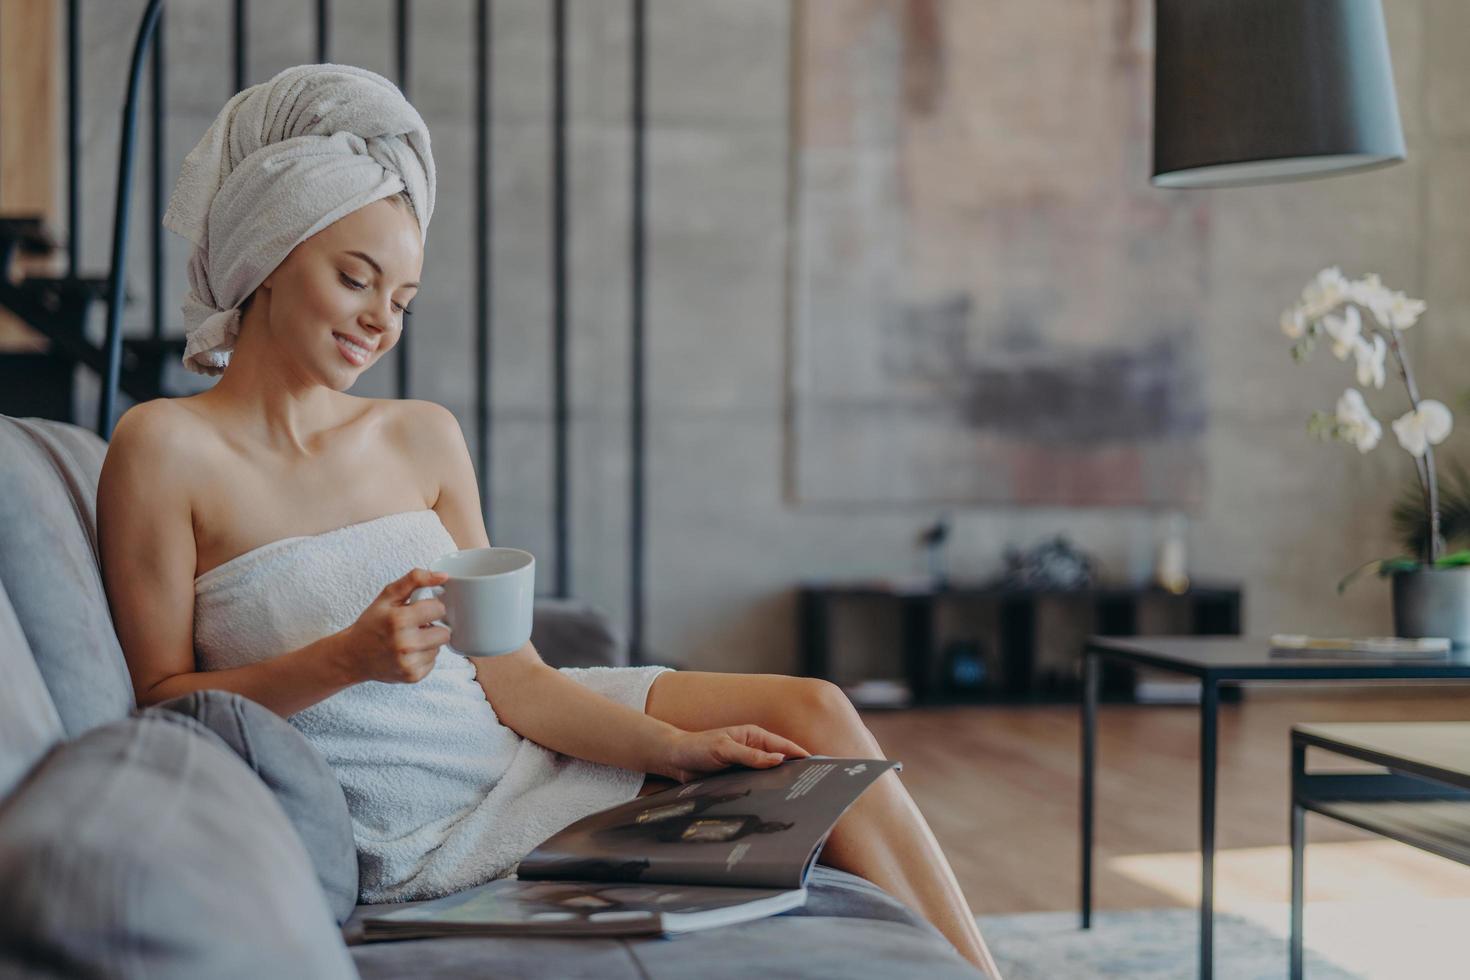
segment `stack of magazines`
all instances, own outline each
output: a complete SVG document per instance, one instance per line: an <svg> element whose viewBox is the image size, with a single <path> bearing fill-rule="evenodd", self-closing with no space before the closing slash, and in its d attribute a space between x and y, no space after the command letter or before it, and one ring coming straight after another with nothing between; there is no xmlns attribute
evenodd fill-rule
<svg viewBox="0 0 1470 980"><path fill-rule="evenodd" d="M364 917L363 940L390 940L450 935L669 935L775 915L805 904L807 877L835 822L863 791L887 771L901 768L900 762L810 756L765 769L731 769L605 810L573 823L541 844L519 864L515 877L497 880L441 898Z"/></svg>

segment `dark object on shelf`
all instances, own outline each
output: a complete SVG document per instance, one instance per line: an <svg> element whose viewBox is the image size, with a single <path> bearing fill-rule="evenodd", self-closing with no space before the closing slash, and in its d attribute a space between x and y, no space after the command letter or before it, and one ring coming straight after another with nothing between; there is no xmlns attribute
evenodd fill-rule
<svg viewBox="0 0 1470 980"><path fill-rule="evenodd" d="M1006 569L997 580L997 586L1007 588L1055 589L1059 590L1087 588L1095 582L1095 562L1089 555L1077 548L1063 535L1058 535L1024 551L1009 545L1003 553Z"/></svg>
<svg viewBox="0 0 1470 980"><path fill-rule="evenodd" d="M857 582L810 582L798 587L798 640L803 674L831 680L842 671L834 671L830 626L833 603L878 604L898 613L901 632L902 674L907 678L915 705L949 703L1075 701L1081 691L1081 650L1071 670L1049 674L1037 670L1036 653L1038 604L1046 598L1067 599L1056 612L1087 616L1087 633L1124 636L1137 634L1139 604L1148 601L1180 606L1187 612L1186 632L1196 635L1239 635L1241 619L1241 591L1237 586L1207 587L1196 584L1180 595L1149 587L1095 587L1080 589L1007 588L991 584L878 581ZM942 602L989 609L996 626L983 683L973 690L954 691L948 683L947 663L936 649L935 606ZM1100 681L1107 700L1134 701L1135 671L1126 665L1105 664Z"/></svg>
<svg viewBox="0 0 1470 980"><path fill-rule="evenodd" d="M943 659L946 692L953 697L981 692L986 684L989 671L980 645L975 640L961 640L950 643L945 649Z"/></svg>
<svg viewBox="0 0 1470 980"><path fill-rule="evenodd" d="M928 573L935 583L942 584L948 581L947 563L945 547L950 531L948 516L941 516L935 524L927 528L920 533L919 541L925 550Z"/></svg>

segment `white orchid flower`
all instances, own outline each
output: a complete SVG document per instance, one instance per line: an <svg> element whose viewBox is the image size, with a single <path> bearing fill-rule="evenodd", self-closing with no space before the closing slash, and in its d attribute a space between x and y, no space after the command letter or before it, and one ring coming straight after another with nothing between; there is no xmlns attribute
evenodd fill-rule
<svg viewBox="0 0 1470 980"><path fill-rule="evenodd" d="M1381 336L1374 334L1371 343L1365 338L1358 338L1353 349L1356 358L1357 380L1360 385L1382 389L1386 381L1386 371L1385 366L1387 345Z"/></svg>
<svg viewBox="0 0 1470 980"><path fill-rule="evenodd" d="M1350 282L1346 290L1346 295L1349 300L1364 308L1375 312L1380 309L1386 309L1390 294L1376 273L1370 273Z"/></svg>
<svg viewBox="0 0 1470 980"><path fill-rule="evenodd" d="M1303 309L1299 304L1288 309L1282 313L1280 323L1283 332L1290 340L1299 340L1305 335L1307 327L1306 319Z"/></svg>
<svg viewBox="0 0 1470 980"><path fill-rule="evenodd" d="M1376 274L1369 274L1350 283L1347 289L1347 298L1369 311L1384 329L1405 329L1414 325L1428 306L1424 301L1410 298L1402 291L1392 291L1384 287Z"/></svg>
<svg viewBox="0 0 1470 980"><path fill-rule="evenodd" d="M1445 440L1450 433L1453 425L1452 415L1447 407L1437 400L1427 399L1420 401L1417 409L1407 413L1392 423L1393 429L1402 447L1415 457L1422 457L1430 445L1437 445Z"/></svg>
<svg viewBox="0 0 1470 980"><path fill-rule="evenodd" d="M1361 317L1356 306L1346 306L1341 315L1329 314L1322 317L1321 323L1324 330L1333 342L1332 353L1340 360L1345 360L1354 350L1361 337Z"/></svg>
<svg viewBox="0 0 1470 980"><path fill-rule="evenodd" d="M1375 447L1381 438L1381 424L1373 416L1361 394L1356 388L1348 388L1338 400L1336 408L1336 419L1339 429L1339 438L1353 442L1361 453L1367 453Z"/></svg>
<svg viewBox="0 0 1470 980"><path fill-rule="evenodd" d="M1341 272L1339 267L1334 266L1322 270L1304 290L1300 299L1304 314L1308 320L1316 319L1331 311L1348 297L1350 285Z"/></svg>
<svg viewBox="0 0 1470 980"><path fill-rule="evenodd" d="M1428 305L1422 300L1408 298L1404 292L1397 291L1390 294L1385 309L1388 322L1384 323L1383 318L1379 318L1385 327L1403 329L1413 326ZM1379 316L1375 311L1375 317Z"/></svg>

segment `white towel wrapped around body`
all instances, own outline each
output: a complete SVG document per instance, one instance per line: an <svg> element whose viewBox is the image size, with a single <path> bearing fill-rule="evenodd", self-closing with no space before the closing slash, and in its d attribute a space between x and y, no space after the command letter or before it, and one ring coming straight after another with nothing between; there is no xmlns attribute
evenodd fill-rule
<svg viewBox="0 0 1470 980"><path fill-rule="evenodd" d="M232 96L183 163L162 224L193 243L188 272L190 289L182 306L186 339L183 365L196 373L216 375L224 371L240 327L240 305L298 244L359 207L406 190L424 237L435 205L436 175L427 127L420 115L389 80L369 70L347 64L297 65Z"/></svg>
<svg viewBox="0 0 1470 980"><path fill-rule="evenodd" d="M440 648L431 674L416 684L359 683L293 715L289 719L323 755L345 790L359 856L360 902L394 902L439 896L507 874L538 843L579 818L635 797L645 775L564 755L523 738L501 724L476 679L474 664L448 646ZM286 538L263 545L205 572L195 580L194 640L200 670L239 666L286 653L351 625L389 582L457 547L435 511L427 509L393 514L314 535ZM667 666L563 668L562 672L613 700L642 711L654 679Z"/></svg>

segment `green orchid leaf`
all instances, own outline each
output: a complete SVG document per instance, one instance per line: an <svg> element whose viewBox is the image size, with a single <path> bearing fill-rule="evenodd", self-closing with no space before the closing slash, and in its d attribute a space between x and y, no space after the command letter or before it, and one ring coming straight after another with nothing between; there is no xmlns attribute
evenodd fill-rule
<svg viewBox="0 0 1470 980"><path fill-rule="evenodd" d="M1349 585L1371 567L1376 566L1377 574L1383 578L1397 573L1414 571L1422 565L1417 559L1405 556L1394 556L1386 558L1370 560L1352 570L1337 583L1337 592L1342 595ZM1457 559L1455 565L1470 564L1470 550L1442 558L1441 562L1451 559Z"/></svg>
<svg viewBox="0 0 1470 980"><path fill-rule="evenodd" d="M1435 563L1435 567L1440 568L1448 568L1461 567L1470 565L1470 550L1463 550L1442 556Z"/></svg>
<svg viewBox="0 0 1470 980"><path fill-rule="evenodd" d="M1379 563L1378 573L1382 578L1398 573L1415 571L1421 567L1421 562L1415 558L1403 556L1398 556L1384 559Z"/></svg>

